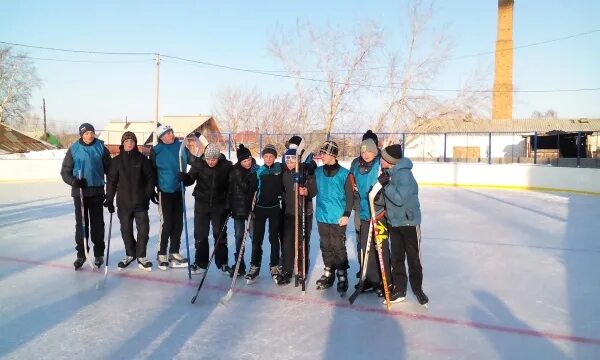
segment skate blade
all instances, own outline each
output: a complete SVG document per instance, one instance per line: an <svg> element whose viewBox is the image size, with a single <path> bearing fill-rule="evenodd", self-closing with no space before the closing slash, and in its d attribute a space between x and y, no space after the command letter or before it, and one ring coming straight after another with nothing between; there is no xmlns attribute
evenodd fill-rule
<svg viewBox="0 0 600 360"><path fill-rule="evenodd" d="M256 277L255 279L246 279L246 284L249 285L253 284L257 281Z"/></svg>
<svg viewBox="0 0 600 360"><path fill-rule="evenodd" d="M425 304L421 304L421 305L423 308L428 309L428 304L427 303Z"/></svg>
<svg viewBox="0 0 600 360"><path fill-rule="evenodd" d="M174 263L172 262L168 265L172 268L186 268L188 267L188 263Z"/></svg>
<svg viewBox="0 0 600 360"><path fill-rule="evenodd" d="M119 272L121 272L125 271L125 268L117 268L118 273Z"/></svg>
<svg viewBox="0 0 600 360"><path fill-rule="evenodd" d="M144 266L138 265L138 267L142 270L147 272L151 272L152 270L152 268L151 267L147 268L142 267Z"/></svg>
<svg viewBox="0 0 600 360"><path fill-rule="evenodd" d="M401 297L395 300L390 300L390 304L400 303L405 301L406 298L405 297ZM385 300L381 303L386 304L386 301Z"/></svg>

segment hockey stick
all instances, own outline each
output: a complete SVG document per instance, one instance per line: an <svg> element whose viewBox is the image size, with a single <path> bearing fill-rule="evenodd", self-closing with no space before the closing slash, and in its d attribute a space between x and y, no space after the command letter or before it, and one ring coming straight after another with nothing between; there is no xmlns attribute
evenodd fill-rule
<svg viewBox="0 0 600 360"><path fill-rule="evenodd" d="M109 263L110 245L111 238L112 226L113 213L110 213L109 222L109 226L107 244L107 248L106 259L105 268L104 281L106 281L108 270Z"/></svg>
<svg viewBox="0 0 600 360"><path fill-rule="evenodd" d="M298 251L299 247L299 221L298 217L299 203L299 183L294 182L294 230L295 252L294 250L295 258L294 265L295 283L295 287L299 287L299 265L298 261L299 257ZM304 139L302 139L296 150L296 155L295 172L296 176L299 176L299 161L304 151L305 143Z"/></svg>
<svg viewBox="0 0 600 360"><path fill-rule="evenodd" d="M190 256L188 228L185 195L185 187L182 181L180 184L181 190L182 202L183 214L183 218L185 233L186 253L188 261L187 265L188 271L188 277L190 281L192 277L191 274ZM183 140L180 146L179 153L179 166L180 172L184 172L183 156L186 146L186 142L187 141ZM187 167L187 160L186 162L186 169Z"/></svg>
<svg viewBox="0 0 600 360"><path fill-rule="evenodd" d="M381 274L382 283L384 292L386 306L388 310L391 308L390 297L385 269L384 259L383 258L382 243L383 239L379 240L377 228L377 222L374 203L376 195L382 188L381 183L377 182L369 193L369 201L371 212L371 221L375 235L376 240L375 243L377 251L379 258L379 263Z"/></svg>
<svg viewBox="0 0 600 360"><path fill-rule="evenodd" d="M195 296L191 299L191 303L194 304L200 291L205 280L209 269L217 250L219 245L221 241L222 235L224 231L228 221L230 217L229 213L225 220L218 237L216 241L211 255L205 272L204 273L197 289ZM227 239L224 240L227 241Z"/></svg>
<svg viewBox="0 0 600 360"><path fill-rule="evenodd" d="M366 248L362 258L361 271L361 275L358 288L352 293L348 300L351 306L356 299L364 289L364 286L366 277L366 273L370 251L372 239L373 230L373 223L371 220L369 223L369 230L367 237Z"/></svg>
<svg viewBox="0 0 600 360"><path fill-rule="evenodd" d="M238 275L241 262L242 261L245 247L245 243L250 231L250 223L252 220L252 216L254 208L256 193L255 193L252 204L252 208L247 220L246 228L243 236L239 251L237 260L236 261L236 265L229 291L220 299L220 304L225 305L229 302L233 295L233 292Z"/></svg>
<svg viewBox="0 0 600 360"><path fill-rule="evenodd" d="M83 236L85 240L84 247L84 254L90 265L91 270L95 271L96 269L93 262L89 257L88 245L89 241L89 237L87 229L87 225L85 219L84 197L83 196L83 188L79 188L80 198L81 216ZM82 177L82 171L80 168L79 172L78 177L81 181Z"/></svg>

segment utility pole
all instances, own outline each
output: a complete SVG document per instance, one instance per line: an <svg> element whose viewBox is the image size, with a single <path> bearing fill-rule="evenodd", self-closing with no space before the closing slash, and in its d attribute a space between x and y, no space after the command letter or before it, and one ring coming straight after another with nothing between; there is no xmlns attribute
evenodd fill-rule
<svg viewBox="0 0 600 360"><path fill-rule="evenodd" d="M158 122L159 102L159 74L160 58L160 54L156 52L156 68L155 91L155 99L154 122L154 129L155 131L158 126ZM156 145L158 140L155 133L153 135L153 145Z"/></svg>
<svg viewBox="0 0 600 360"><path fill-rule="evenodd" d="M47 130L46 111L45 98L43 98L43 112L44 136L43 134L44 139L46 139L48 135Z"/></svg>

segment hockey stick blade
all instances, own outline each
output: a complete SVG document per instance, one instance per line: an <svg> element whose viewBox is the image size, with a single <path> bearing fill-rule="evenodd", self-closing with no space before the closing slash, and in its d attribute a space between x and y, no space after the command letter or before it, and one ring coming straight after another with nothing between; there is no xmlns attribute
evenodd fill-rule
<svg viewBox="0 0 600 360"><path fill-rule="evenodd" d="M226 306L228 302L229 302L233 295L233 291L231 289L226 293L227 294L220 299L220 303L225 306Z"/></svg>

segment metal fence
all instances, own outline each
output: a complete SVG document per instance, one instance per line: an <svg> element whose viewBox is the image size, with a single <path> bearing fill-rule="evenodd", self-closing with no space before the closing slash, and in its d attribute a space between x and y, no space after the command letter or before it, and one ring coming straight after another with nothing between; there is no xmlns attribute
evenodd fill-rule
<svg viewBox="0 0 600 360"><path fill-rule="evenodd" d="M380 147L395 143L402 144L405 156L416 162L449 162L472 163L503 164L519 163L571 167L600 168L600 132L584 132L568 133L564 132L546 133L490 133L377 133ZM279 154L285 151L286 142L293 135L300 135L310 144L320 144L328 138L324 133L286 134L252 133L244 132L239 134L231 133L222 133L219 142L224 153L230 158L235 158L235 151L238 144L242 143L252 151L253 155L258 156L266 144L274 144ZM339 159L349 160L360 155L359 150L363 133L331 133L328 137L339 145ZM215 134L209 134L211 139L216 139Z"/></svg>

